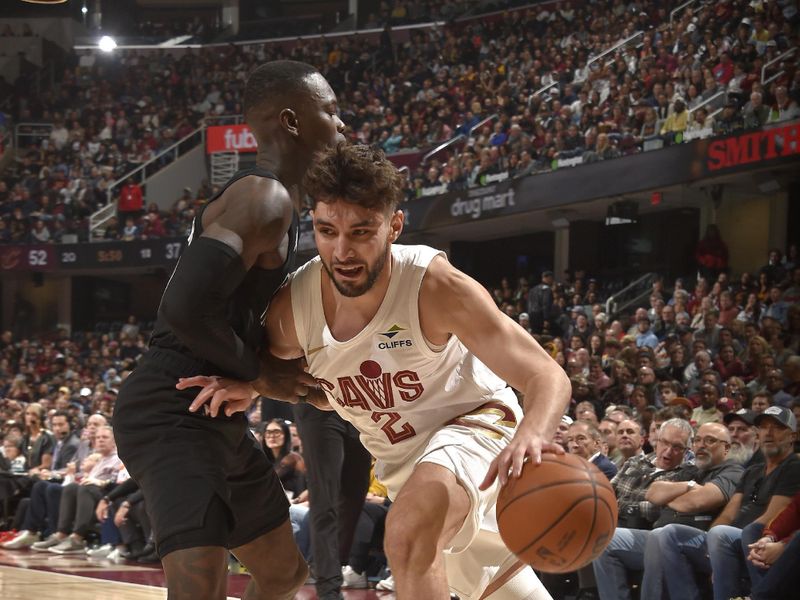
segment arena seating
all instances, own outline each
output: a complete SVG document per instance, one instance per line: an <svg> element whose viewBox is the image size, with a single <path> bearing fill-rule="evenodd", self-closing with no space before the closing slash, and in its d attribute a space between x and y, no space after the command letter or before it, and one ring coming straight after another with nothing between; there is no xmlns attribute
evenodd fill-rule
<svg viewBox="0 0 800 600"><path fill-rule="evenodd" d="M699 3L668 19L674 3L649 0L634 14L621 2L547 4L476 21L467 19L440 29L412 29L408 43L394 43L384 35L377 44L359 38L313 39L286 52L278 45L246 45L204 49L176 55L131 50L110 55L77 54L54 87L44 94L33 96L20 81L14 89L13 121L53 124L48 136L36 140L22 151L15 169L5 171L0 189L0 243L59 241L66 232L86 240L87 217L106 202L106 188L133 168L145 162L213 116L241 114L240 95L245 74L261 61L287 56L312 63L323 72L339 95L342 115L353 141L378 145L388 153L431 148L463 132L467 137L408 173L408 198L479 185L489 178L523 176L551 169L554 165L607 160L692 138L791 119L800 115L797 54L787 58L782 74L765 85L761 83L761 66L797 44L796 10L788 0L767 4L740 1ZM169 234L183 231L191 214L183 207L160 214ZM148 235L148 223L141 221L130 239ZM631 41L600 60L592 60L622 40ZM208 188L191 200L204 201L212 190ZM419 20L419 5L411 5L415 21ZM676 101L682 101L686 110L675 113Z"/></svg>

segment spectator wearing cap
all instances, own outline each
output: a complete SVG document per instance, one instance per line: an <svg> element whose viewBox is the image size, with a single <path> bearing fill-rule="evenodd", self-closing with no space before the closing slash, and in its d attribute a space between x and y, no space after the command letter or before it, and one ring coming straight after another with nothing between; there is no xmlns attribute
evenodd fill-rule
<svg viewBox="0 0 800 600"><path fill-rule="evenodd" d="M531 325L531 329L534 334L541 333L545 321L550 319L553 308L553 294L552 289L554 278L553 272L549 270L545 270L542 274L540 283L531 290L528 295L527 307Z"/></svg>
<svg viewBox="0 0 800 600"><path fill-rule="evenodd" d="M746 572L743 549L760 538L764 527L788 505L792 498L800 489L800 459L791 451L796 430L796 420L790 410L780 407L771 407L770 412L755 417L755 423L766 462L749 467L740 480L733 495L708 532L683 525L667 525L659 536L659 549L663 580L671 598L700 598L697 577L711 575L715 600L727 600L744 594L739 584Z"/></svg>
<svg viewBox="0 0 800 600"><path fill-rule="evenodd" d="M636 346L638 348L647 347L655 350L659 343L657 336L651 331L651 323L649 317L645 316L643 317L639 317L637 321L637 332L635 340Z"/></svg>
<svg viewBox="0 0 800 600"><path fill-rule="evenodd" d="M530 325L530 318L528 313L523 312L518 315L518 321L520 326L528 333L533 333Z"/></svg>
<svg viewBox="0 0 800 600"><path fill-rule="evenodd" d="M764 462L764 457L758 446L758 435L754 423L755 413L748 409L743 408L729 413L724 416L723 421L731 435L731 449L728 457L748 468L754 464Z"/></svg>

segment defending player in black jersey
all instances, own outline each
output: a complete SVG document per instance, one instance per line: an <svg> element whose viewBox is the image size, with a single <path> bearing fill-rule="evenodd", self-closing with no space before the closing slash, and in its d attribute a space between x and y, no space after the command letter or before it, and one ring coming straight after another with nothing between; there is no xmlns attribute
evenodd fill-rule
<svg viewBox="0 0 800 600"><path fill-rule="evenodd" d="M187 412L196 392L175 390L177 379L206 372L251 381L261 395L285 400L306 394L314 382L297 362L258 358L265 343L261 318L271 298L291 269L297 241L300 198L297 187L315 152L342 141L344 125L338 116L336 97L324 77L311 66L293 61L276 61L259 66L248 78L244 95L244 115L258 143L257 168L236 174L196 217L191 237L162 297L149 351L121 388L113 420L120 456L141 487L153 525L171 599L225 598L228 548L253 575L245 597L249 599L289 599L304 582L308 570L294 543L288 517L288 502L278 479L255 442L241 413L214 419Z"/></svg>

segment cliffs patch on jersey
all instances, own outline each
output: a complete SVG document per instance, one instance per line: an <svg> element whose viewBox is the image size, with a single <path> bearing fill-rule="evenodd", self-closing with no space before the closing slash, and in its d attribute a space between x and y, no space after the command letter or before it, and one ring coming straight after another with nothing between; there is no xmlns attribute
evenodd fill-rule
<svg viewBox="0 0 800 600"><path fill-rule="evenodd" d="M378 350L390 350L407 347L409 348L413 346L412 340L406 338L408 329L397 324L393 324L389 329L376 335L378 339L377 346Z"/></svg>

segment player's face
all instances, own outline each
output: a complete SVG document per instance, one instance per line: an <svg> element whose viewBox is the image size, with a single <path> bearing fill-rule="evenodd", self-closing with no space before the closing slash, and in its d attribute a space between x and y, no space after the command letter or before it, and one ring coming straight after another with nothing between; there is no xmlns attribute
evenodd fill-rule
<svg viewBox="0 0 800 600"><path fill-rule="evenodd" d="M345 141L344 132L345 126L338 114L338 106L336 96L327 81L321 74L316 73L306 78L309 95L308 102L304 103L298 111L301 132L312 152L318 151Z"/></svg>
<svg viewBox="0 0 800 600"><path fill-rule="evenodd" d="M369 291L379 280L388 278L387 261L390 256L390 244L396 240L402 230L403 212L397 211L391 215L376 209L370 209L339 200L331 203L319 202L312 214L317 247L326 273L340 294L347 297L358 297Z"/></svg>

